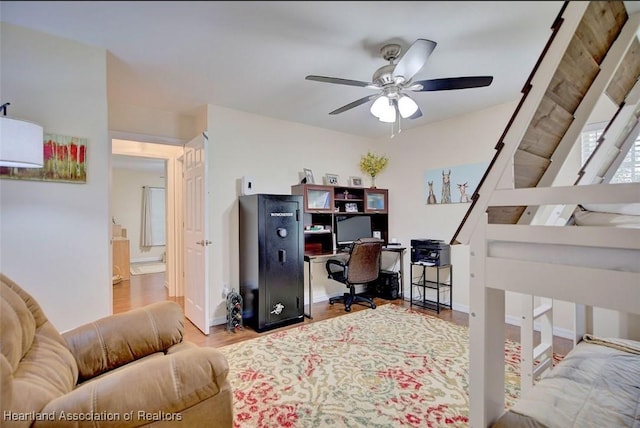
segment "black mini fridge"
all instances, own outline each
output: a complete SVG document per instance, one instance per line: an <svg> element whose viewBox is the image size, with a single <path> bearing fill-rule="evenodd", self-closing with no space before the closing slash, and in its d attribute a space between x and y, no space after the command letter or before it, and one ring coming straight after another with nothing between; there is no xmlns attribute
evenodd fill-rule
<svg viewBox="0 0 640 428"><path fill-rule="evenodd" d="M259 331L303 321L304 315L304 234L302 214L303 210L303 200L301 195L254 194L239 196L239 288L244 302L243 317L247 325Z"/></svg>

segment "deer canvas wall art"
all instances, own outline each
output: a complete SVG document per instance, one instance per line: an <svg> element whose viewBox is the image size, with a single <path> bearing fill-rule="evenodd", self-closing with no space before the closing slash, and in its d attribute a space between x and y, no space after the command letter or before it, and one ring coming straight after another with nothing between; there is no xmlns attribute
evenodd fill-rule
<svg viewBox="0 0 640 428"><path fill-rule="evenodd" d="M478 185L480 182L490 162L480 162L482 163L470 164L427 170L425 173L425 197L427 205L443 204L470 203ZM454 189L454 194L452 197L451 188L451 182L457 187L457 193Z"/></svg>

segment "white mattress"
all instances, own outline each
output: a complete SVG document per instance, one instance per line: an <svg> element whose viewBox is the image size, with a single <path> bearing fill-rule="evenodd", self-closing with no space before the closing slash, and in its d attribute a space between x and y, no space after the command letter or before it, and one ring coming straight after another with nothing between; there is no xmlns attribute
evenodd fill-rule
<svg viewBox="0 0 640 428"><path fill-rule="evenodd" d="M606 427L640 427L640 355L620 350L612 347L584 342L578 344L565 358L535 385L533 389L519 399L509 411L534 420L538 423L550 428L583 427L601 428ZM640 349L640 342L632 341L624 341L631 347Z"/></svg>
<svg viewBox="0 0 640 428"><path fill-rule="evenodd" d="M622 213L613 213L605 211L595 211L577 208L573 214L573 220L576 225L581 226L602 226L613 227L636 228L640 228L640 215L634 214L625 214L628 212L634 212L626 205L622 208L611 208L612 210L619 209ZM603 206L598 208L606 209Z"/></svg>

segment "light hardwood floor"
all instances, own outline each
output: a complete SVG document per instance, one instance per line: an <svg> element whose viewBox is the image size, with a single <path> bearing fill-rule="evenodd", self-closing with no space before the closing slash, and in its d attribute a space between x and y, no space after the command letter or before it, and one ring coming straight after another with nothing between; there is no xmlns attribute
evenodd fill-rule
<svg viewBox="0 0 640 428"><path fill-rule="evenodd" d="M114 313L119 313L155 302L165 300L177 301L184 309L183 297L169 297L164 286L164 273L131 276L130 280L122 282L113 286L113 303ZM300 326L301 322L265 332L259 333L248 327L240 331L233 332L227 331L225 325L218 325L210 328L209 335L205 335L185 318L185 339L202 346L220 347L257 337L277 331ZM408 307L420 312L462 325L468 326L468 315L463 312L445 309L438 314L433 311L414 306L410 306L409 302L398 299L393 301L375 298L376 306L391 302ZM331 306L327 301L314 304L312 310L313 319L304 318L304 323L310 323L348 314L344 310L344 305L337 303ZM560 354L566 354L571 348L571 340L557 337L554 340L554 351ZM520 332L518 327L507 324L505 336L510 339L519 342ZM363 310L371 310L364 306L352 305L352 312Z"/></svg>

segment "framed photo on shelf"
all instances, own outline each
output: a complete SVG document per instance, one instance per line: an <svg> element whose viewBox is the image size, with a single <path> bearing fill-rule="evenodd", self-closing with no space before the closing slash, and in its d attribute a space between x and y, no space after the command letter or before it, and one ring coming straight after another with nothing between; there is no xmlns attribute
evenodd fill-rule
<svg viewBox="0 0 640 428"><path fill-rule="evenodd" d="M308 184L313 184L315 183L313 173L311 169L305 168L303 169L305 176L307 185Z"/></svg>
<svg viewBox="0 0 640 428"><path fill-rule="evenodd" d="M349 179L349 185L352 187L362 187L363 185L362 178L357 176L351 176Z"/></svg>
<svg viewBox="0 0 640 428"><path fill-rule="evenodd" d="M338 185L339 181L339 175L327 173L324 178L325 183L323 184L328 185Z"/></svg>
<svg viewBox="0 0 640 428"><path fill-rule="evenodd" d="M346 203L345 206L345 211L348 212L358 212L358 208L357 203Z"/></svg>

